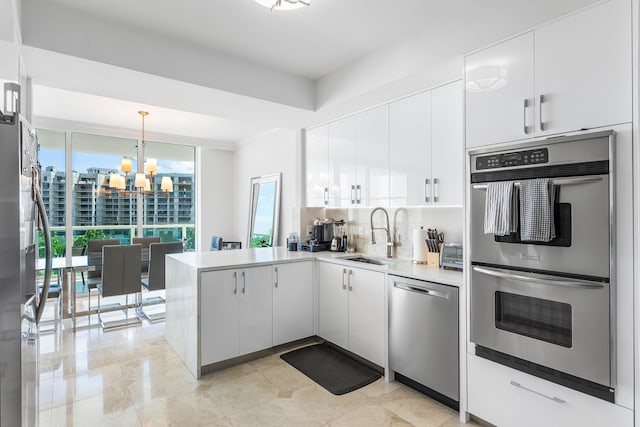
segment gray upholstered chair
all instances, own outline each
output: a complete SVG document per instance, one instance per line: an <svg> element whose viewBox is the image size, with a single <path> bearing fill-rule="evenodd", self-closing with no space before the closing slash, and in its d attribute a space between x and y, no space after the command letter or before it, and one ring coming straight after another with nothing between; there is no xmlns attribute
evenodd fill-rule
<svg viewBox="0 0 640 427"><path fill-rule="evenodd" d="M103 260L101 282L96 286L99 292L98 301L98 318L103 328L124 326L142 321L136 314L131 322L128 315L129 309L128 296L131 294L136 294L136 312L139 307L139 302L138 294L140 290L141 264L141 245L117 245L111 246L107 245L102 248ZM105 297L120 296L126 295L126 304L124 308L126 315L125 319L107 323L102 321L101 312L100 296Z"/></svg>
<svg viewBox="0 0 640 427"><path fill-rule="evenodd" d="M145 276L148 270L149 252L149 245L153 243L160 243L160 237L133 237L132 240L132 244L140 244L142 253L142 274Z"/></svg>
<svg viewBox="0 0 640 427"><path fill-rule="evenodd" d="M183 246L182 242L170 242L168 243L152 243L149 248L149 272L148 277L141 279L141 283L144 288L149 291L161 290L165 290L165 263L167 254L178 253L183 252ZM148 314L141 310L140 313L150 321L160 320L164 319L165 313ZM146 305L159 303L163 303L164 299L160 297L156 297L143 301L141 305Z"/></svg>
<svg viewBox="0 0 640 427"><path fill-rule="evenodd" d="M88 265L96 267L94 271L89 271L87 272L85 284L88 291L88 306L91 310L91 291L96 289L98 284L101 282L102 254L102 247L106 245L119 245L120 243L119 239L101 239L97 240L88 240L87 245L86 252L88 259Z"/></svg>
<svg viewBox="0 0 640 427"><path fill-rule="evenodd" d="M222 238L214 235L213 237L212 235L210 250L213 251L217 251L222 250Z"/></svg>

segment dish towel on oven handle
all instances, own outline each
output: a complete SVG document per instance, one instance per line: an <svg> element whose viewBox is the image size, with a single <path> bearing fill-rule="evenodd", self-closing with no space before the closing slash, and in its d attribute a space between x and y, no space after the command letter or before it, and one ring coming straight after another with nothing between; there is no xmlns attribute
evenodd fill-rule
<svg viewBox="0 0 640 427"><path fill-rule="evenodd" d="M520 181L520 241L532 241L549 242L555 238L554 209L555 194L556 190L555 186L549 178L543 178L539 179L525 180Z"/></svg>
<svg viewBox="0 0 640 427"><path fill-rule="evenodd" d="M484 233L502 236L508 235L517 231L518 223L518 207L517 190L514 186L514 181L503 181L501 182L493 182L487 183L487 188L485 205L484 228Z"/></svg>

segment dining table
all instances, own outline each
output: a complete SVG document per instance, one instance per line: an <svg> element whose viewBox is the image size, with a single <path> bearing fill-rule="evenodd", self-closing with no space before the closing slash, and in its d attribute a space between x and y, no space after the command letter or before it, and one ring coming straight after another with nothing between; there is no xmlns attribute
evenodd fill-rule
<svg viewBox="0 0 640 427"><path fill-rule="evenodd" d="M62 308L62 319L71 319L73 332L76 332L76 321L78 316L84 316L98 313L97 309L78 310L77 305L76 274L92 271L100 271L102 263L102 255L89 254L91 255L57 257L52 258L52 270L57 271L58 277L62 278L61 288ZM45 271L45 259L39 257L36 261L36 271ZM142 266L148 265L149 257L149 250L142 249ZM115 309L134 308L136 304L132 303L126 306L120 305Z"/></svg>

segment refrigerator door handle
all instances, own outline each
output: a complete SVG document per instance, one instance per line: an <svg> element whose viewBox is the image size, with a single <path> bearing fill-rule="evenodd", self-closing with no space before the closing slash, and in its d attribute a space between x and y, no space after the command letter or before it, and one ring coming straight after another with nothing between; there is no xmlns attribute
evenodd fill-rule
<svg viewBox="0 0 640 427"><path fill-rule="evenodd" d="M38 324L43 314L48 296L52 270L52 251L50 229L47 215L38 184L34 180L33 189L36 201L38 214L43 228L45 251L45 271L42 292L36 309L35 316L36 325Z"/></svg>

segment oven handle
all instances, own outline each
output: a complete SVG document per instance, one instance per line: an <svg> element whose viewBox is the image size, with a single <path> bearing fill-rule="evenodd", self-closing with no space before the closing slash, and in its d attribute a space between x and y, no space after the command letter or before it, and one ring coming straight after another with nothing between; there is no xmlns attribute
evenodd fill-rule
<svg viewBox="0 0 640 427"><path fill-rule="evenodd" d="M586 177L564 178L560 178L552 179L551 181L554 185L558 186L575 185L592 183L597 182L602 180L603 178L599 176L594 176L590 177ZM478 190L487 190L487 184L474 184L471 189ZM520 187L520 182L514 182L514 187Z"/></svg>
<svg viewBox="0 0 640 427"><path fill-rule="evenodd" d="M590 289L599 289L604 288L602 284L591 282L578 280L548 279L532 276L528 276L510 273L506 273L496 269L485 267L473 266L473 270L479 273L494 277L515 281L521 281L546 285L568 287Z"/></svg>

